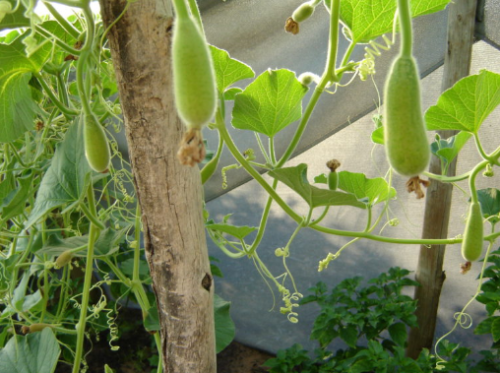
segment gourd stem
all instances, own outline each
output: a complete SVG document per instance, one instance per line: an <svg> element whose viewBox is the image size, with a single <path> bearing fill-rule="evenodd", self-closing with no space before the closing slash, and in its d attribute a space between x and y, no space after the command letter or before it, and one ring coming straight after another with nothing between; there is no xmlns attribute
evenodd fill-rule
<svg viewBox="0 0 500 373"><path fill-rule="evenodd" d="M330 24L330 35L326 67L321 79L315 89L305 110L295 134L286 150L277 164L273 164L275 168L282 167L292 155L296 148L306 128L313 111L321 95L324 91L328 83L332 81L338 81L339 77L336 76L335 67L338 45L338 34L340 11L340 0L332 0ZM351 44L343 57L343 61L347 61L354 48L355 44Z"/></svg>
<svg viewBox="0 0 500 373"><path fill-rule="evenodd" d="M197 1L195 0L188 0L189 7L192 15L193 15L193 17L197 23L202 33L203 35L204 33L204 29L200 12L198 6Z"/></svg>
<svg viewBox="0 0 500 373"><path fill-rule="evenodd" d="M490 161L484 160L475 166L469 178L469 185L471 196L471 203L477 203L478 201L477 190L475 184L475 180L477 175L480 171L486 167L489 162Z"/></svg>
<svg viewBox="0 0 500 373"><path fill-rule="evenodd" d="M411 12L410 7L409 0L398 0L398 4L399 20L401 31L401 44L400 55L410 57L412 57L412 41L413 43L412 34L412 25Z"/></svg>
<svg viewBox="0 0 500 373"><path fill-rule="evenodd" d="M185 2L185 0L173 0L172 3L173 3L176 15L179 19L186 19L190 18L190 14L187 6Z"/></svg>
<svg viewBox="0 0 500 373"><path fill-rule="evenodd" d="M80 31L79 31L60 14L57 10L51 3L47 1L42 1L43 4L51 14L57 21L62 28L75 39L78 39L80 36Z"/></svg>
<svg viewBox="0 0 500 373"><path fill-rule="evenodd" d="M340 7L340 0L331 0L330 19L330 27L329 44L327 62L325 72L326 77L328 81L337 81L337 78L335 74L335 66L337 57L339 37L339 29Z"/></svg>

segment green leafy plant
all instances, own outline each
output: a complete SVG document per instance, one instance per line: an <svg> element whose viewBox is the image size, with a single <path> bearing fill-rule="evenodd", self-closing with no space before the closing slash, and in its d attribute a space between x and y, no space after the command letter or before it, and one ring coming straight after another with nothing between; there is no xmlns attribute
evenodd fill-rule
<svg viewBox="0 0 500 373"><path fill-rule="evenodd" d="M360 277L347 278L327 292L326 284L321 282L308 290L314 294L302 298L301 304L315 303L321 308L311 331L310 338L318 342L319 348L312 354L297 344L285 350L278 351L277 356L267 361L264 365L270 368L270 373L289 373L294 372L321 373L332 372L355 373L378 372L433 372L438 359L425 350L414 360L406 356L405 351L408 327L416 326L415 310L416 302L402 293L405 288L419 285L408 277L410 271L395 267L375 278L366 282ZM495 354L490 351L481 351L487 357L476 364L470 358L471 350L445 340L439 346L440 355L446 357L448 361L440 366L442 372L479 372L488 367L492 367L490 358ZM346 347L332 351L328 348L332 342L340 339Z"/></svg>

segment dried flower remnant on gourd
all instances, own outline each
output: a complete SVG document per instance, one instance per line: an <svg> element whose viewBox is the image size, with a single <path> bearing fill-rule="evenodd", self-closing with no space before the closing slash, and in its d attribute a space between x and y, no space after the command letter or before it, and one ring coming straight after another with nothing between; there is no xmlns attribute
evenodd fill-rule
<svg viewBox="0 0 500 373"><path fill-rule="evenodd" d="M425 195L421 187L422 184L426 188L430 185L430 181L426 180L420 179L418 175L409 179L406 184L408 194L409 193L415 192L417 199L421 199L425 197Z"/></svg>
<svg viewBox="0 0 500 373"><path fill-rule="evenodd" d="M198 163L202 162L205 157L206 152L201 131L200 129L191 128L184 134L180 144L177 156L181 164L186 165L193 166Z"/></svg>
<svg viewBox="0 0 500 373"><path fill-rule="evenodd" d="M291 34L295 35L299 33L299 23L298 23L291 18L293 17L289 17L286 21L285 26L284 28L286 32L293 33Z"/></svg>

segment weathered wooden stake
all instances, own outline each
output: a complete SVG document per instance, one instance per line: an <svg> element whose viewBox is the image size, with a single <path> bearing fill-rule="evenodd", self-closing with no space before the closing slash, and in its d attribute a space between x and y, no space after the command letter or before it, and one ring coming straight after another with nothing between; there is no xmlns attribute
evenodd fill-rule
<svg viewBox="0 0 500 373"><path fill-rule="evenodd" d="M202 213L202 195L201 182L198 168L182 166L177 159L176 154L184 129L176 114L173 97L171 64L172 12L170 0L141 0L130 4L129 9L111 29L107 36L110 44L124 117L130 159L139 203L141 207L145 246L158 305L161 328L162 357L165 373L214 373L216 369L213 309L213 283L207 251ZM100 0L101 10L106 27L116 20L128 3L124 0Z"/></svg>
<svg viewBox="0 0 500 373"><path fill-rule="evenodd" d="M407 355L413 358L417 358L423 348L431 349L433 344L440 295L445 277L443 266L445 250L445 245L434 245L430 247L421 246L418 265L416 272L416 280L422 285L416 288L414 297L418 302L416 314L419 326L411 329L408 340ZM442 85L442 92L454 85L460 79L469 74L474 31L476 0L456 0L449 5L448 22L448 46L445 58ZM433 180L427 191L422 238L447 238L451 205L452 191L452 185L438 182ZM430 166L430 172L441 175L441 168L439 159L433 155ZM445 139L456 134L456 131L438 131L441 138ZM456 160L449 167L447 175L455 175Z"/></svg>

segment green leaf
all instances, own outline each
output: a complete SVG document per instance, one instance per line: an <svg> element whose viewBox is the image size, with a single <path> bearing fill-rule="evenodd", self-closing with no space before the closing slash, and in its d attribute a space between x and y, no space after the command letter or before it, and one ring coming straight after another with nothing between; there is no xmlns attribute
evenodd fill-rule
<svg viewBox="0 0 500 373"><path fill-rule="evenodd" d="M500 221L499 214L500 216L500 190L493 188L485 188L477 191L478 199L480 203L482 213L485 218L491 218L488 220L494 224Z"/></svg>
<svg viewBox="0 0 500 373"><path fill-rule="evenodd" d="M399 323L392 324L388 329L389 334L392 340L399 346L404 347L406 342L407 336L407 332L406 327L403 323L399 322Z"/></svg>
<svg viewBox="0 0 500 373"><path fill-rule="evenodd" d="M327 189L323 189L310 185L307 179L307 164L299 164L298 166L274 170L269 172L270 176L275 178L282 182L301 196L312 208L320 206L338 206L342 205L347 206L351 206L361 208L366 208L365 204L357 200L357 199L354 195L338 191L332 191Z"/></svg>
<svg viewBox="0 0 500 373"><path fill-rule="evenodd" d="M328 183L328 179L326 174L324 173L319 175L318 175L314 177L314 183L321 184L326 184Z"/></svg>
<svg viewBox="0 0 500 373"><path fill-rule="evenodd" d="M489 317L480 322L477 326L474 331L474 334L480 335L483 334L487 334L491 333L492 325L494 321L499 320L500 323L500 316L495 316L493 317Z"/></svg>
<svg viewBox="0 0 500 373"><path fill-rule="evenodd" d="M25 312L31 309L40 303L40 301L43 299L39 290L32 294L26 294L28 287L28 283L31 276L29 272L25 272L21 280L14 291L11 305L9 305L3 310L2 314L6 314L20 312Z"/></svg>
<svg viewBox="0 0 500 373"><path fill-rule="evenodd" d="M0 143L6 143L14 141L26 132L35 128L33 123L36 106L31 95L31 90L28 84L31 78L31 74L17 73L9 75L0 73L0 139ZM0 55L2 53L0 47ZM0 72L2 68L0 64Z"/></svg>
<svg viewBox="0 0 500 373"><path fill-rule="evenodd" d="M41 182L35 202L34 207L26 224L25 228L27 229L45 214L54 208L80 200L85 190L87 175L90 175L91 170L85 157L82 126L77 119L70 127L67 132L63 141L58 145L50 165Z"/></svg>
<svg viewBox="0 0 500 373"><path fill-rule="evenodd" d="M0 200L3 200L2 201L14 190L15 186L14 177L12 173L13 172L7 172L4 177L3 181L1 182L0 183Z"/></svg>
<svg viewBox="0 0 500 373"><path fill-rule="evenodd" d="M365 373L370 371L373 367L373 362L369 362L371 361L367 359L357 360L351 367L350 366L349 373Z"/></svg>
<svg viewBox="0 0 500 373"><path fill-rule="evenodd" d="M60 353L59 345L51 329L52 328L45 328L40 332L32 333L25 336L14 335L0 352L0 372L19 373L50 373L54 372Z"/></svg>
<svg viewBox="0 0 500 373"><path fill-rule="evenodd" d="M271 137L275 136L279 132L293 122L301 118L302 114L302 99L308 89L301 84L296 78L294 73L285 69L278 70L268 70L263 73L241 93L235 96L235 101L232 116L232 125L238 129L249 130L261 133Z"/></svg>
<svg viewBox="0 0 500 373"><path fill-rule="evenodd" d="M457 130L477 133L482 123L488 116L500 103L500 75L483 69L479 74L466 77L457 82L454 86L443 93L438 100L437 104L429 108L425 115L428 130Z"/></svg>
<svg viewBox="0 0 500 373"><path fill-rule="evenodd" d="M243 92L244 91L240 88L236 87L232 88L231 88L225 91L223 96L224 100L229 101L234 100L236 95Z"/></svg>
<svg viewBox="0 0 500 373"><path fill-rule="evenodd" d="M396 194L396 190L390 186L382 177L370 179L361 173L354 173L347 171L341 171L339 174L339 188L347 192L355 195L358 200L363 201L367 200L370 205L373 205L395 198Z"/></svg>
<svg viewBox="0 0 500 373"><path fill-rule="evenodd" d="M235 334L235 326L233 321L230 315L230 302L224 300L216 294L214 294L214 315L216 338L216 352L218 353L228 346L234 338Z"/></svg>
<svg viewBox="0 0 500 373"><path fill-rule="evenodd" d="M0 23L0 31L8 29L13 29L17 28L30 26L30 20L24 14L26 9L22 3L20 3L18 8L14 13L6 14ZM12 7L14 10L16 2L11 0Z"/></svg>
<svg viewBox="0 0 500 373"><path fill-rule="evenodd" d="M491 332L494 342L496 342L500 340L500 318L495 318L492 323L491 328Z"/></svg>
<svg viewBox="0 0 500 373"><path fill-rule="evenodd" d="M383 145L384 143L384 132L383 127L379 127L373 131L371 135L371 139L373 143Z"/></svg>
<svg viewBox="0 0 500 373"><path fill-rule="evenodd" d="M120 262L119 266L123 273L124 274L129 277L132 278L133 274L134 264L134 258L129 258L124 261ZM143 283L148 282L149 276L150 278L150 273L149 268L147 263L144 259L140 259L142 260L139 260L139 277Z"/></svg>
<svg viewBox="0 0 500 373"><path fill-rule="evenodd" d="M55 234L51 234L42 249L37 252L40 254L46 254L58 256L67 250L75 249L79 247L85 247L88 243L89 235L77 236L61 239ZM115 230L108 228L102 231L95 243L95 256L97 257L110 255L119 250L119 245L126 233L130 228L128 226L119 230ZM85 249L74 253L74 256L81 257L85 257L87 254Z"/></svg>
<svg viewBox="0 0 500 373"><path fill-rule="evenodd" d="M26 54L25 47L23 41L29 34L29 30L22 35L23 36L17 38L10 44L0 44L0 64L1 78L14 73L39 72L44 64L51 55L52 45L48 43L42 46L35 52L28 57Z"/></svg>
<svg viewBox="0 0 500 373"><path fill-rule="evenodd" d="M47 21L40 24L39 26L48 31L53 35L70 46L74 46L77 40L72 37L66 31L58 22L51 20L52 21ZM50 62L54 64L60 64L64 63L64 57L68 56L68 52L60 49L56 49L51 57ZM49 39L54 41L54 38Z"/></svg>
<svg viewBox="0 0 500 373"><path fill-rule="evenodd" d="M356 348L356 345L358 337L358 333L357 328L353 325L347 325L349 326L340 328L340 337L348 346L352 348Z"/></svg>
<svg viewBox="0 0 500 373"><path fill-rule="evenodd" d="M395 12L396 10L396 0L366 0L362 1L356 0L342 0L340 3L340 17L342 21L351 31L352 40L357 43L367 43L372 40L381 35L392 31ZM413 18L443 10L451 0L411 0L411 13ZM329 10L331 0L324 0Z"/></svg>
<svg viewBox="0 0 500 373"><path fill-rule="evenodd" d="M13 304L14 308L21 311L22 309L22 305L24 301L26 294L27 287L30 276L29 272L25 272L21 280L17 286L13 293L12 306Z"/></svg>
<svg viewBox="0 0 500 373"><path fill-rule="evenodd" d="M146 316L144 320L144 325L145 329L149 332L154 331L159 331L160 327L158 311L156 304L147 310Z"/></svg>
<svg viewBox="0 0 500 373"><path fill-rule="evenodd" d="M447 139L436 139L431 145L431 152L443 161L449 164L453 161L458 154L462 148L472 136L472 134L468 132L461 131L456 135L452 136Z"/></svg>
<svg viewBox="0 0 500 373"><path fill-rule="evenodd" d="M34 127L33 122L36 106L31 96L31 90L28 83L30 81L32 72L39 72L45 62L50 55L51 51L51 47L50 43L42 46L28 58L25 51L25 45L21 42L28 34L28 31L22 36L17 38L10 44L0 44L0 142L10 142L15 140L24 133Z"/></svg>
<svg viewBox="0 0 500 373"><path fill-rule="evenodd" d="M31 187L33 176L33 174L29 175L29 176L17 179L20 185L18 188L10 192L8 196L1 201L0 210L1 221L6 221L18 215L23 213L26 206L26 203L31 193Z"/></svg>
<svg viewBox="0 0 500 373"><path fill-rule="evenodd" d="M249 234L253 232L258 229L256 227L242 226L235 226L228 224L208 224L207 223L206 228L219 231L225 233L229 234L239 239L243 239L245 237Z"/></svg>
<svg viewBox="0 0 500 373"><path fill-rule="evenodd" d="M213 46L210 46L216 77L217 89L219 93L223 93L227 88L236 82L244 79L253 78L255 74L251 67L242 62L230 57L227 51L218 48Z"/></svg>

